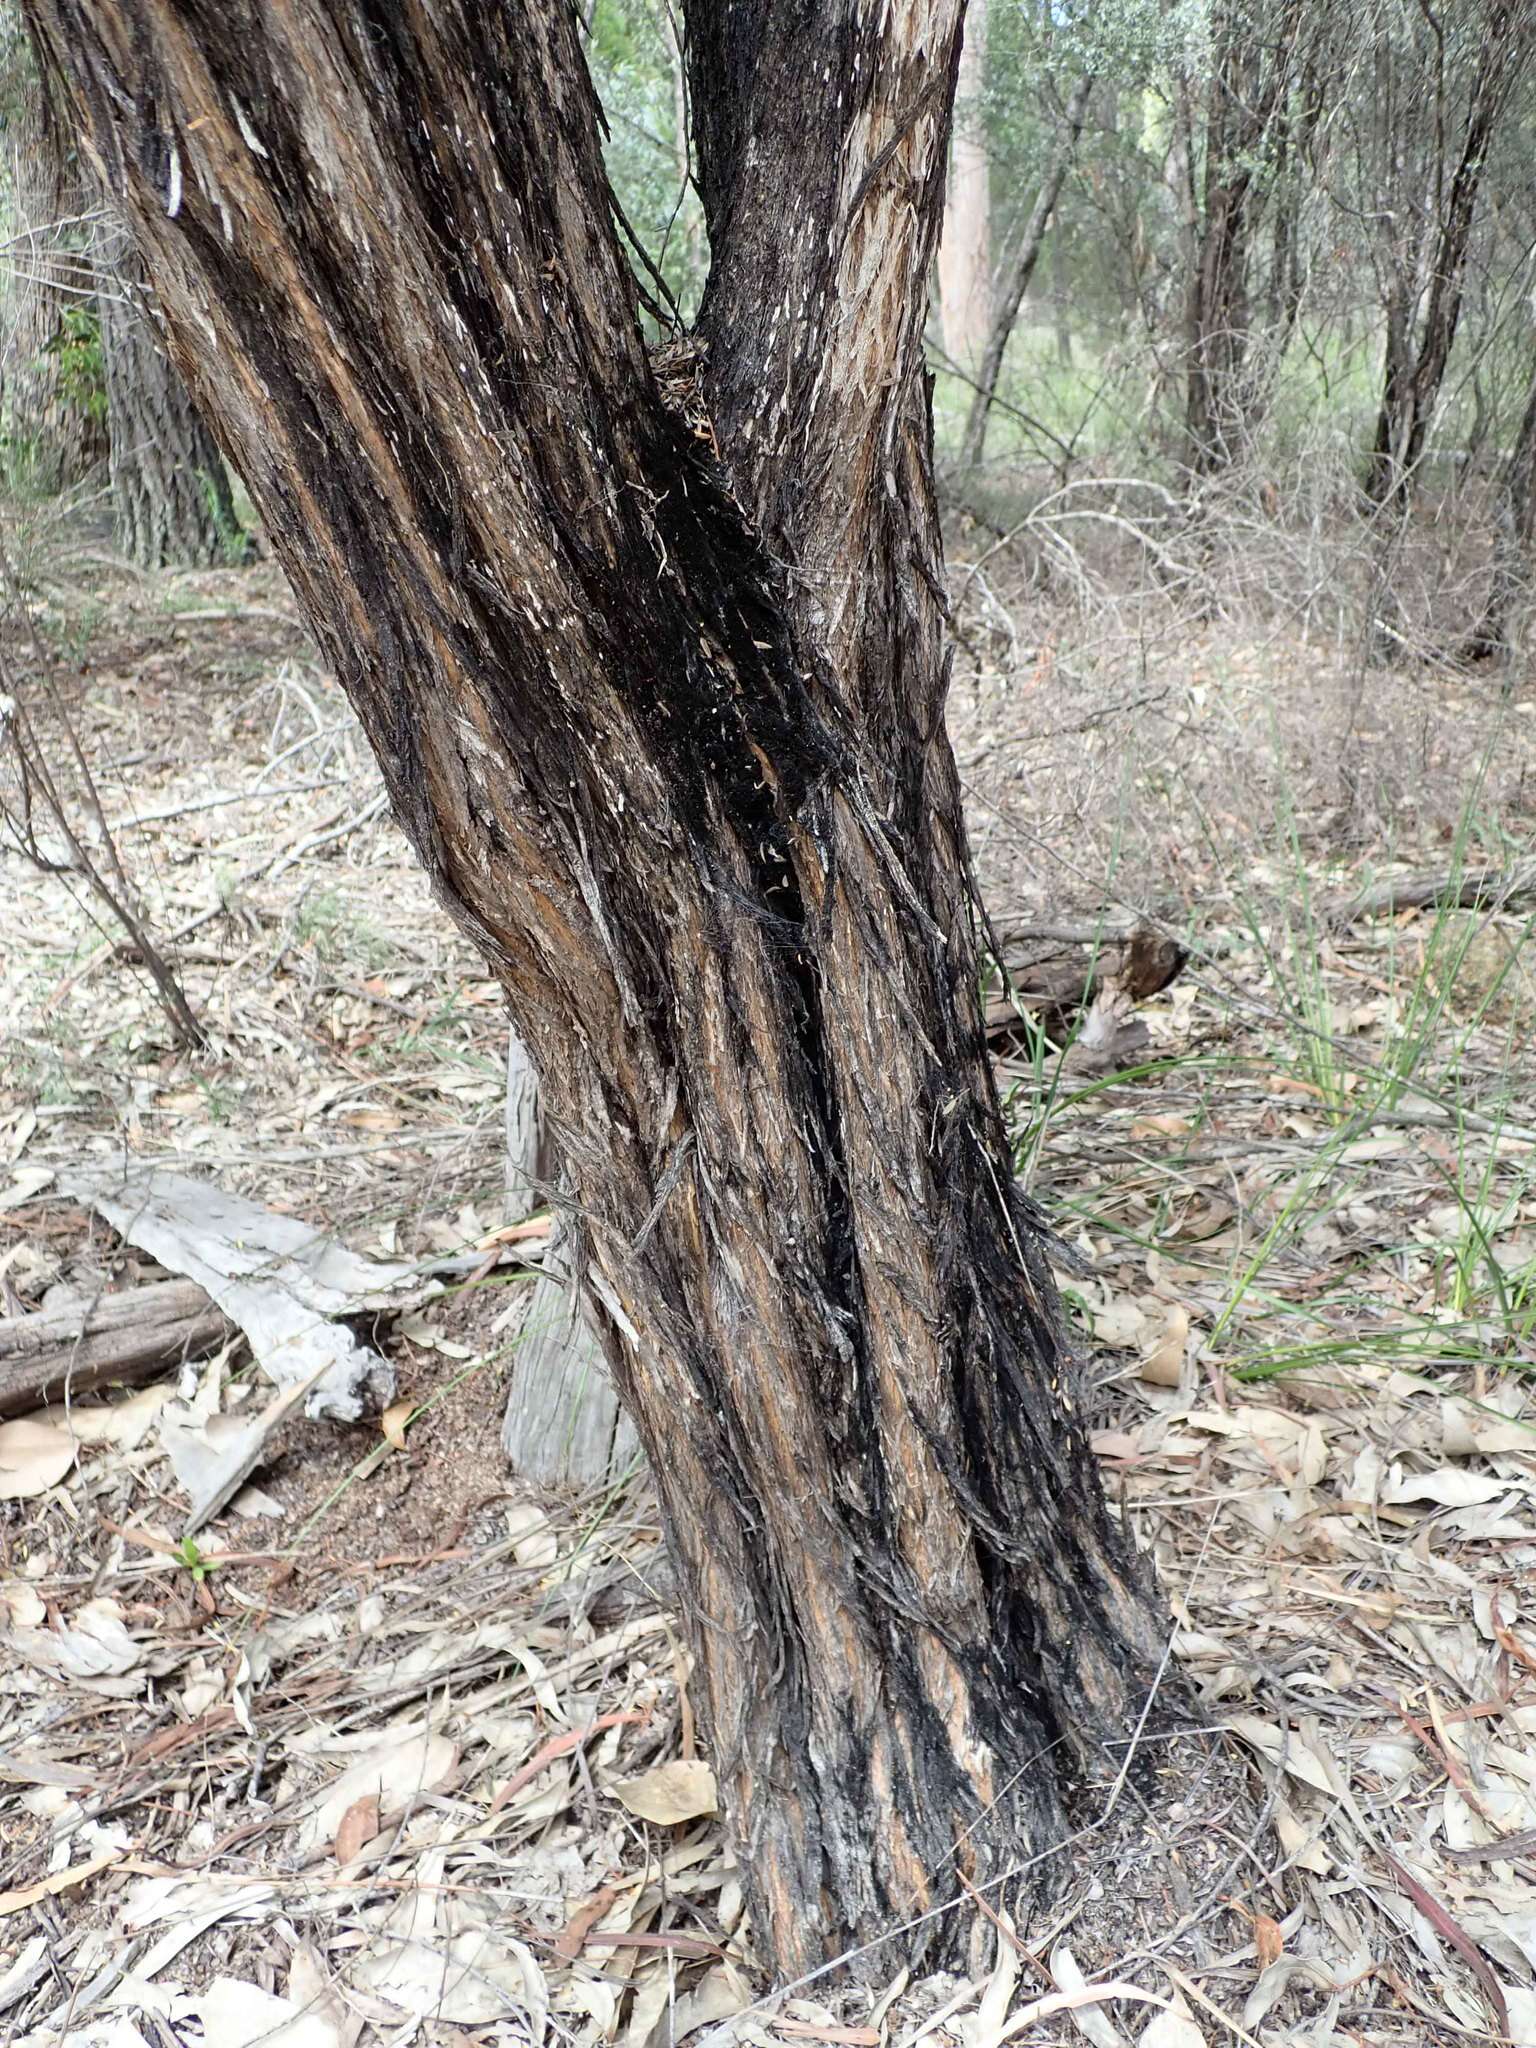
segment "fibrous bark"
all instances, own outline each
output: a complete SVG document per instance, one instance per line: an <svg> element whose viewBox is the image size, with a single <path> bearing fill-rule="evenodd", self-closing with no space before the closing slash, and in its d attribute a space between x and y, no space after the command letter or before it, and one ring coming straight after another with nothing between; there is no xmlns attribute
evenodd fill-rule
<svg viewBox="0 0 1536 2048"><path fill-rule="evenodd" d="M1155 1597L1100 1492L1032 1210L1017 1194L985 1045L959 782L944 727L944 596L922 344L959 34L960 0L888 0L882 7L719 0L689 18L692 99L712 262L693 352L653 375L613 229L575 13L531 0L370 6L363 0L35 0L89 117L104 176L131 211L180 363L233 454L328 656L369 731L399 815L443 898L494 968L536 1067L570 1189L590 1303L655 1477L695 1653L697 1688L765 1955L787 1974L1025 1866L1049 1873L1078 1782L1118 1768L1160 1669L1164 1629ZM929 1954L954 1951L953 1915L926 1924Z"/></svg>
<svg viewBox="0 0 1536 2048"><path fill-rule="evenodd" d="M130 248L122 247L114 265L113 289L102 294L101 333L110 429L110 472L117 543L125 556L142 567L210 566L239 557L243 542L222 457L157 336L141 264Z"/></svg>

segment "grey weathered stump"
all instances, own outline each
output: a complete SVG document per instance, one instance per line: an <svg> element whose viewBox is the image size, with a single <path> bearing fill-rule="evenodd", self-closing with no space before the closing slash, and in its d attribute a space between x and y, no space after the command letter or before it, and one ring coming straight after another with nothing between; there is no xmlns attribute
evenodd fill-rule
<svg viewBox="0 0 1536 2048"><path fill-rule="evenodd" d="M509 1463L520 1476L543 1483L591 1487L618 1477L638 1456L638 1440L615 1395L602 1354L570 1275L563 1218L557 1207L541 1273L536 1280L513 1357L511 1382L503 1426L503 1446ZM517 1220L543 1204L550 1177L549 1147L540 1112L537 1076L519 1038L509 1035L506 1111L506 1176L508 1217Z"/></svg>

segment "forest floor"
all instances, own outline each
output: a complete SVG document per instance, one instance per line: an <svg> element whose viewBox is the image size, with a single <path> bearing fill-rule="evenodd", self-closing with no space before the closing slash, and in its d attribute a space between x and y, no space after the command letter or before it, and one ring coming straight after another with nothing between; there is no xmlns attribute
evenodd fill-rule
<svg viewBox="0 0 1536 2048"><path fill-rule="evenodd" d="M236 1506L182 1546L185 1499L164 1452L165 1411L238 1418L255 1389L239 1348L69 1420L0 1428L0 2038L27 2043L281 2043L610 2041L647 2048L730 2022L706 2039L978 2048L1019 2041L1420 2044L1536 2038L1536 954L1519 894L1341 920L1328 907L1395 873L1511 869L1531 841L1535 692L1424 667L1382 672L1290 625L1190 621L1163 598L1066 603L964 536L953 552L959 643L953 717L986 900L1000 928L1151 914L1190 950L1184 974L1145 1006L1133 1065L1091 1074L1021 1027L999 1061L1025 1173L1084 1269L1062 1279L1080 1333L1105 1479L1160 1568L1176 1622L1172 1649L1249 1762L1267 1833L1233 1837L1215 1885L1131 1880L1084 1845L1066 1903L1013 1930L977 1913L974 1973L908 1982L893 1937L884 1994L831 1978L763 1998L734 1869L711 1811L644 1475L592 1501L534 1497L508 1479L497 1439L525 1274L491 1265L397 1321L387 1341L400 1395L382 1425L287 1418ZM212 1042L177 1051L145 977L65 875L0 852L0 1314L142 1285L156 1270L63 1185L83 1164L167 1166L330 1230L356 1252L407 1262L484 1248L502 1222L503 1024L495 989L434 902L383 806L372 764L273 567L141 577L58 535L19 568L29 596L3 626L4 677L56 748L68 709L126 868Z"/></svg>

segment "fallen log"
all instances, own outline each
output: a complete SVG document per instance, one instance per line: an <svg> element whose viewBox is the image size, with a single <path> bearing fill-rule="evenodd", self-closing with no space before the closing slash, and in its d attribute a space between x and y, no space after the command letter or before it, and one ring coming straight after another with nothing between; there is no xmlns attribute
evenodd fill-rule
<svg viewBox="0 0 1536 2048"><path fill-rule="evenodd" d="M1052 1037L1060 1036L1107 989L1134 1003L1145 1001L1175 981L1188 956L1183 948L1164 932L1147 923L1109 925L1102 924L1017 926L1001 934L1007 985L988 998L985 1024L990 1038L1001 1037L1019 1024L1021 1009L1039 1022Z"/></svg>
<svg viewBox="0 0 1536 2048"><path fill-rule="evenodd" d="M139 1385L177 1367L185 1360L206 1357L237 1332L196 1283L172 1279L103 1295L86 1302L0 1319L0 1418L7 1418L92 1392L107 1384Z"/></svg>
<svg viewBox="0 0 1536 2048"><path fill-rule="evenodd" d="M1344 927L1364 918L1413 909L1517 910L1536 902L1536 859L1529 859L1505 868L1482 867L1404 874L1367 887L1346 898L1338 898L1324 906L1324 917L1334 927Z"/></svg>

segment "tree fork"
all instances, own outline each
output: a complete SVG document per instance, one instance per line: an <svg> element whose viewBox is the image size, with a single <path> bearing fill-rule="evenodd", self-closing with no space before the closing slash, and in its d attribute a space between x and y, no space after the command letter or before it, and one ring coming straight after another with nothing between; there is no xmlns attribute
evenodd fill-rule
<svg viewBox="0 0 1536 2048"><path fill-rule="evenodd" d="M701 1703L767 1960L787 1975L1043 1858L1061 1847L1080 1784L1114 1777L1157 1685L1167 1629L1149 1581L1101 1496L1034 1214L1018 1192L985 1047L959 780L944 728L943 587L921 336L959 42L961 0L809 6L721 0L689 17L688 53L713 266L691 355L657 383L615 237L574 10L533 0L348 0L33 0L33 13L68 72L106 182L132 217L181 368L222 435L378 755L395 807L443 899L493 967L536 1066L575 1202L589 1299L656 1479L696 1656ZM929 1923L931 1958L955 1952L961 1934L948 1915ZM1182 1721L1188 1696L1165 1676L1159 1705Z"/></svg>

